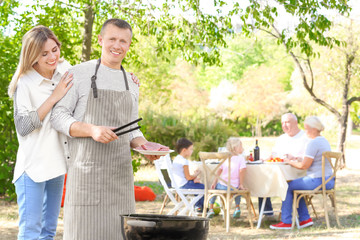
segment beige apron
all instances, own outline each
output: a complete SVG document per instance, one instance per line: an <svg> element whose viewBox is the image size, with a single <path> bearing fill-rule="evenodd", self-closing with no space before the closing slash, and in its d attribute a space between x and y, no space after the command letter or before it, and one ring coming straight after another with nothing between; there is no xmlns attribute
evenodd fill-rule
<svg viewBox="0 0 360 240"><path fill-rule="evenodd" d="M68 163L68 172L64 213L64 240L118 240L122 239L120 214L124 214L135 213L134 187L129 138L128 134L120 135L118 140L105 144L94 141L91 137L85 138L73 138L69 139L69 147L72 155L71 159ZM122 126L131 121L132 101L125 72L123 68L121 68L126 86L126 91L103 90L96 88L96 76L100 63L99 59L93 78L83 122L104 126Z"/></svg>

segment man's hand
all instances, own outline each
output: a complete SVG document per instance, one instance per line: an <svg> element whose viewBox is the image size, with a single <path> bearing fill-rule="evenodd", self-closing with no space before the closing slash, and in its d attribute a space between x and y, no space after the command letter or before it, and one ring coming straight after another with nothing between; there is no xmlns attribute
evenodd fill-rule
<svg viewBox="0 0 360 240"><path fill-rule="evenodd" d="M103 143L108 143L117 139L118 139L118 136L112 131L110 127L102 126L97 126L93 125L91 128L91 136L95 141Z"/></svg>
<svg viewBox="0 0 360 240"><path fill-rule="evenodd" d="M141 145L135 148L140 150L157 151L168 151L169 149L169 147L162 145L158 143L150 142L146 142L146 143ZM162 156L158 155L144 155L147 159L151 161L159 159Z"/></svg>
<svg viewBox="0 0 360 240"><path fill-rule="evenodd" d="M146 143L136 148L141 150L156 151L168 151L169 149L169 147L163 145L158 143L152 142L146 142Z"/></svg>

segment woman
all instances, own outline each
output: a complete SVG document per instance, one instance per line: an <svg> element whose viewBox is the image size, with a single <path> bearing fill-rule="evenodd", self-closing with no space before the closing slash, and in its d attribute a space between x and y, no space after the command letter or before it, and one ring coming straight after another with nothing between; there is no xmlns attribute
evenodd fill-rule
<svg viewBox="0 0 360 240"><path fill-rule="evenodd" d="M291 229L292 221L292 214L293 192L295 190L312 190L319 186L322 182L322 153L326 151L331 151L329 142L322 136L320 134L324 129L324 127L320 120L315 116L310 116L305 119L304 125L305 131L310 140L306 147L305 154L303 160L299 162L288 159L284 160L292 166L299 169L307 169L307 176L291 181L288 188L286 198L282 203L281 222L270 226L271 229ZM303 198L299 202L298 214L301 228L307 227L313 225L313 222L309 215L307 207ZM325 177L326 179L330 177L332 173L332 169L328 161L325 162ZM335 179L331 179L326 185L326 189L333 189Z"/></svg>
<svg viewBox="0 0 360 240"><path fill-rule="evenodd" d="M69 157L65 152L67 144L66 138L50 126L50 113L53 107L68 91L72 86L72 74L66 73L71 64L60 58L60 42L49 28L42 26L37 26L27 32L23 37L22 46L18 67L10 83L8 93L14 100L14 118L19 145L13 180L15 186L19 208L19 228L18 239L53 239L56 233L57 222L60 209L64 180L64 176L66 172L65 157ZM136 77L133 81L138 81Z"/></svg>
<svg viewBox="0 0 360 240"><path fill-rule="evenodd" d="M43 26L36 26L25 34L22 41L22 47L18 66L10 84L8 93L14 100L14 119L19 145L13 180L15 186L19 208L19 228L18 239L52 239L55 235L61 200L64 181L64 174L66 173L65 158L63 143L65 142L63 136L59 135L57 131L51 128L49 118L52 107L64 96L71 87L72 75L66 72L70 64L60 59L60 42L51 30Z"/></svg>

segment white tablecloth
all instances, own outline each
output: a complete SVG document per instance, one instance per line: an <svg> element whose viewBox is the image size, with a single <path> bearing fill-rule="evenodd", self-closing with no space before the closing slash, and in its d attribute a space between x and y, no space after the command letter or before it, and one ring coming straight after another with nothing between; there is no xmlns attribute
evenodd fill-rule
<svg viewBox="0 0 360 240"><path fill-rule="evenodd" d="M273 197L277 196L284 200L286 196L288 186L287 181L293 180L302 177L306 175L306 170L301 170L294 168L289 165L285 165L274 163L266 163L264 164L247 164L247 168L244 181L244 186L250 190L251 196L258 197ZM191 162L189 166L191 173L197 169L201 170L203 176L203 170L201 162ZM207 164L213 170L218 164ZM203 183L204 179L202 175L201 180ZM212 184L209 182L209 186Z"/></svg>

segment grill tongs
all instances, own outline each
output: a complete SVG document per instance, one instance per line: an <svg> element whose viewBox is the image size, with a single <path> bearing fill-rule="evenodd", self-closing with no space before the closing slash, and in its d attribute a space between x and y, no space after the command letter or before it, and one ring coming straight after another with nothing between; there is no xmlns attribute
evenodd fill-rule
<svg viewBox="0 0 360 240"><path fill-rule="evenodd" d="M129 123L117 128L112 130L117 136L119 136L127 133L141 128L141 126L136 126L138 127L132 128L121 132L117 132L129 126L142 120L142 118L138 118L140 119L137 119Z"/></svg>

